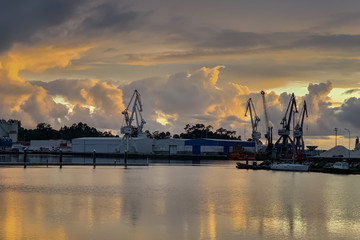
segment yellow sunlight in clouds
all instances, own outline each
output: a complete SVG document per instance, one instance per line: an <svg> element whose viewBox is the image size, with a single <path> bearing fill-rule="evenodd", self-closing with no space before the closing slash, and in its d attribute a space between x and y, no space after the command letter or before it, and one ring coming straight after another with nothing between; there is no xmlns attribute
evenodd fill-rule
<svg viewBox="0 0 360 240"><path fill-rule="evenodd" d="M92 45L70 47L68 46L60 46L49 45L45 46L39 46L27 48L22 46L17 46L8 53L0 58L3 66L2 69L7 71L7 77L12 80L25 81L19 78L18 73L21 70L26 69L31 71L40 72L50 68L59 67L65 67L71 64L71 61L75 59L79 59L83 53L93 47Z"/></svg>

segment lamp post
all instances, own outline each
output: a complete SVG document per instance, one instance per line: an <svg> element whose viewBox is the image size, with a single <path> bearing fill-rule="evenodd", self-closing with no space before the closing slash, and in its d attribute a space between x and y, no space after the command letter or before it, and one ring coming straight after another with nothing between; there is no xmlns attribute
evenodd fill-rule
<svg viewBox="0 0 360 240"><path fill-rule="evenodd" d="M350 130L346 128L344 130L348 131L349 139L349 162L350 160Z"/></svg>
<svg viewBox="0 0 360 240"><path fill-rule="evenodd" d="M337 134L338 128L333 129L335 130L335 146L337 146Z"/></svg>

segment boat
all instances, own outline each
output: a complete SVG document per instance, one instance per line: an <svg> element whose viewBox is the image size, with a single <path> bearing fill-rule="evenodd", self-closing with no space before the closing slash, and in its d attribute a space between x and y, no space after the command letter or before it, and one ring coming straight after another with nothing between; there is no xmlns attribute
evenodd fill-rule
<svg viewBox="0 0 360 240"><path fill-rule="evenodd" d="M251 169L255 170L266 169L264 170L269 169L267 165L261 164L258 165L256 161L253 161L253 164L251 165L247 163L236 162L236 168L241 169Z"/></svg>
<svg viewBox="0 0 360 240"><path fill-rule="evenodd" d="M297 163L274 163L269 165L271 170L284 171L292 171L307 172L309 168L309 165Z"/></svg>
<svg viewBox="0 0 360 240"><path fill-rule="evenodd" d="M324 172L333 173L343 173L343 174L347 173L351 173L354 171L349 167L349 163L344 161L340 161L342 162L336 162L330 166L328 167L324 167Z"/></svg>

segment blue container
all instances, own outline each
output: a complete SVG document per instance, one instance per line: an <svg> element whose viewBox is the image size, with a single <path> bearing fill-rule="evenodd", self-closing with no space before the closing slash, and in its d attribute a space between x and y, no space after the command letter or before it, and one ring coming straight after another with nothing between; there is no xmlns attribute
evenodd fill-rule
<svg viewBox="0 0 360 240"><path fill-rule="evenodd" d="M0 147L12 147L12 139L8 138L0 138Z"/></svg>

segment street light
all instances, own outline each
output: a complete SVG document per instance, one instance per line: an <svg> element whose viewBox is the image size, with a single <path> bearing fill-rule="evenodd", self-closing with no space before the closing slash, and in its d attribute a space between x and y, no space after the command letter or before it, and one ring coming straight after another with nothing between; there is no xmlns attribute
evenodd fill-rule
<svg viewBox="0 0 360 240"><path fill-rule="evenodd" d="M335 130L335 146L337 146L337 134L338 128L333 129Z"/></svg>
<svg viewBox="0 0 360 240"><path fill-rule="evenodd" d="M348 131L349 137L349 162L350 160L350 130L346 128L344 130Z"/></svg>

